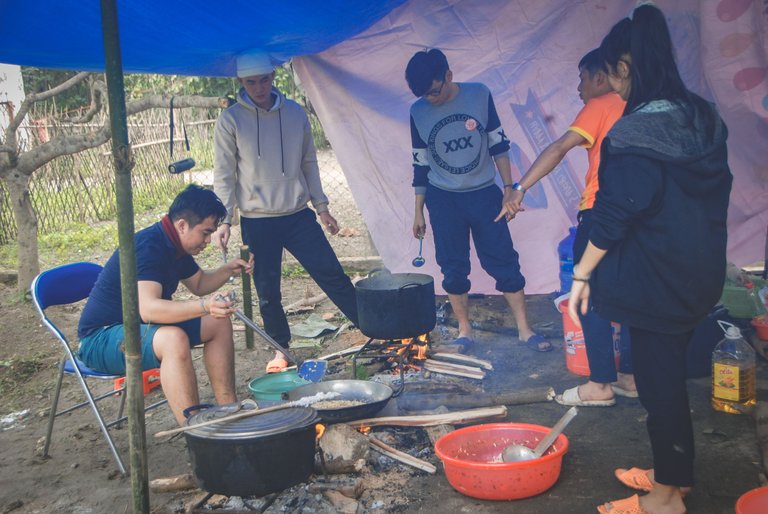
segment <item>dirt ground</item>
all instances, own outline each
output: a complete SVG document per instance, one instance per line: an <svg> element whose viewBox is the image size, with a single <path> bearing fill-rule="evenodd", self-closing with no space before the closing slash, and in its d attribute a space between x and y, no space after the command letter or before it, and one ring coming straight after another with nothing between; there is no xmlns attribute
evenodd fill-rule
<svg viewBox="0 0 768 514"><path fill-rule="evenodd" d="M60 350L30 304L17 302L9 288L0 291L0 417L28 409L30 413L16 423L4 424L0 437L0 513L122 513L131 511L130 479L120 475L91 413L84 410L58 418L48 460L39 455ZM633 494L613 478L613 468L651 465L644 410L636 400L621 398L613 408L583 408L566 431L571 446L556 486L538 497L510 502L481 501L461 495L448 484L440 464L422 428L396 429L409 442L408 451L437 465L435 476L374 457L363 474L365 488L358 512L533 513L590 513L603 502ZM732 513L737 497L760 484L760 461L753 422L749 417L716 413L709 405L710 380L701 377L688 382L697 444L697 486L687 500L688 512L707 514ZM498 297L472 299L473 317L497 330L477 332L477 343L468 354L492 361L495 369L481 384L486 392L515 391L530 387L553 386L558 392L583 380L566 371L563 350L561 320L548 295L529 298L529 314L535 328L550 337L556 348L552 353L536 353L519 344L510 320ZM190 471L184 438L156 440L152 434L175 426L169 410L164 406L146 415L149 478L169 477ZM248 398L247 381L262 374L269 349L257 341L255 352L245 348L243 332L236 333L237 385L240 398ZM551 425L565 412L563 407L550 402L510 407L507 420ZM332 341L328 337L321 348L299 349L300 356L321 355L366 341L358 330L348 330ZM152 494L151 511L157 513L182 512L193 492ZM285 281L285 304L319 291L307 277L295 277ZM71 335L79 317L79 307L56 309L55 318ZM768 362L758 362L758 398L768 401ZM439 325L432 334L436 342L450 341L456 332L449 325ZM76 382L67 379L61 401L70 403L79 396ZM114 430L115 441L123 457L128 453L127 429ZM211 391L204 372L199 375L202 400L211 399ZM317 307L319 313L336 311L327 300ZM154 390L146 400L161 398L161 393ZM98 390L110 389L111 384L103 384ZM304 315L291 317L292 324Z"/></svg>

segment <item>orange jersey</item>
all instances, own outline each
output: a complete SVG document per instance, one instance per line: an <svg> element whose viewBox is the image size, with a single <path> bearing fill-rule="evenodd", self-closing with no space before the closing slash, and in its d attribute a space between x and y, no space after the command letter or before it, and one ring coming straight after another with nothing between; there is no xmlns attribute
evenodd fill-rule
<svg viewBox="0 0 768 514"><path fill-rule="evenodd" d="M588 169L585 179L585 188L582 194L578 210L591 209L594 203L596 193L599 189L598 178L598 170L600 162L600 147L605 136L616 121L622 116L626 102L616 93L613 92L591 99L581 110L568 130L575 132L587 140L582 146L588 151Z"/></svg>

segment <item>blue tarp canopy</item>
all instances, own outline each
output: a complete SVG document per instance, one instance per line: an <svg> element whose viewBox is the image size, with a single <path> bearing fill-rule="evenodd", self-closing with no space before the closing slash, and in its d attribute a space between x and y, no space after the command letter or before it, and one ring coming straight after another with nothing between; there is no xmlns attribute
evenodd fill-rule
<svg viewBox="0 0 768 514"><path fill-rule="evenodd" d="M282 62L294 56L317 53L365 30L406 0L380 0L372 1L350 0L230 1L214 2L198 0L173 1L167 0L117 0L123 68L125 73L148 73L202 76L235 76L235 56L253 49L267 52ZM88 71L104 71L104 57L100 2L93 0L78 0L73 2L20 0L0 0L0 63Z"/></svg>

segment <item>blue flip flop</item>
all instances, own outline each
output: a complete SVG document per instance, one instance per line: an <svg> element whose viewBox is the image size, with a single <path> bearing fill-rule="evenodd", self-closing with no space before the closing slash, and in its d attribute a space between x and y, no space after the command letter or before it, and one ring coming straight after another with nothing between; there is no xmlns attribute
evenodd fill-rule
<svg viewBox="0 0 768 514"><path fill-rule="evenodd" d="M465 351L466 350L470 348L474 345L475 341L471 338L469 337L462 336L454 340L453 344L459 345L463 347Z"/></svg>
<svg viewBox="0 0 768 514"><path fill-rule="evenodd" d="M552 344L544 337L538 334L533 334L528 340L523 342L529 348L534 351L541 352L549 352L553 350ZM543 347L539 346L543 343L547 343L547 346Z"/></svg>

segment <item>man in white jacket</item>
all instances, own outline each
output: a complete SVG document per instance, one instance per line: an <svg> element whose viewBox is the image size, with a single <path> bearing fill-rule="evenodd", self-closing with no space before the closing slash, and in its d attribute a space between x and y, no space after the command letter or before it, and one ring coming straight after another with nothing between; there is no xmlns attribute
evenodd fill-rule
<svg viewBox="0 0 768 514"><path fill-rule="evenodd" d="M338 223L328 211L328 200L322 189L314 144L309 121L302 107L287 98L273 86L275 71L270 57L262 52L242 55L237 61L237 75L241 86L236 103L221 113L216 125L214 139L215 144L214 189L227 209L227 215L213 239L224 250L228 244L234 206L240 208L242 237L254 257L253 277L265 330L277 342L287 348L291 336L286 316L281 303L281 265L283 249L290 251L326 294L353 323L357 324L357 306L354 286L346 275L316 218L331 235L339 231ZM282 371L288 364L283 354L277 351L275 357L267 366L267 372ZM314 211L307 207L310 201Z"/></svg>

